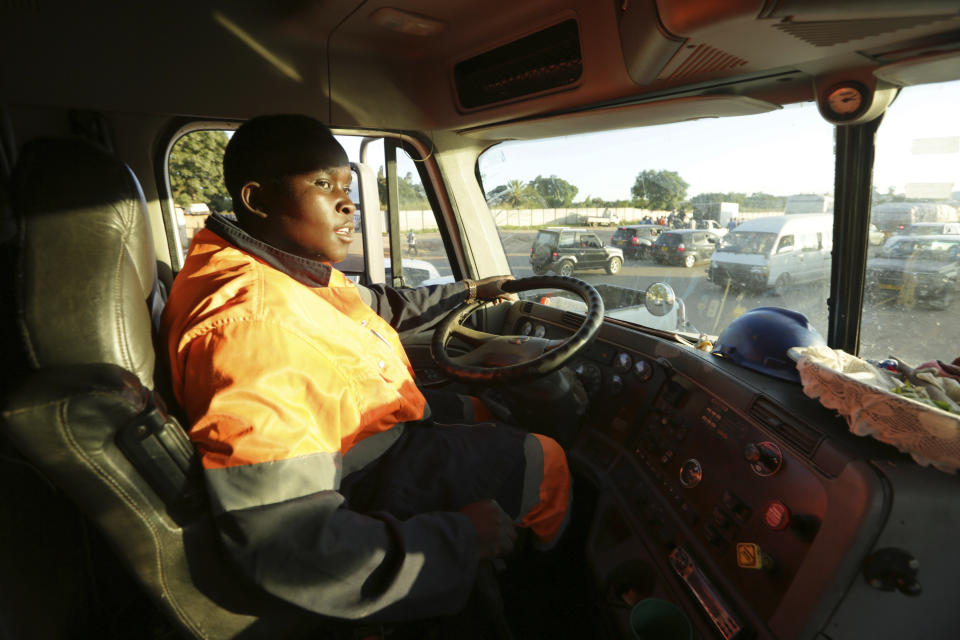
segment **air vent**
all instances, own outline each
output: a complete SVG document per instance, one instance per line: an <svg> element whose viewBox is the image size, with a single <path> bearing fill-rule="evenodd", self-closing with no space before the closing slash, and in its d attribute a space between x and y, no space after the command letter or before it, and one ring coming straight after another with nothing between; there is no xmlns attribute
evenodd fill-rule
<svg viewBox="0 0 960 640"><path fill-rule="evenodd" d="M520 307L521 313L526 314L530 314L533 308L533 304L528 301L524 301Z"/></svg>
<svg viewBox="0 0 960 640"><path fill-rule="evenodd" d="M819 47L825 47L861 39L895 31L955 18L957 14L946 14L948 15L902 17L836 21L785 21L772 25L776 28L809 44Z"/></svg>
<svg viewBox="0 0 960 640"><path fill-rule="evenodd" d="M564 312L561 318L560 322L565 325L575 327L573 328L578 328L582 325L584 320L583 316L580 316L570 312Z"/></svg>
<svg viewBox="0 0 960 640"><path fill-rule="evenodd" d="M577 83L582 73L582 60L577 22L571 19L459 63L454 66L454 80L460 104L464 109L474 109L562 88Z"/></svg>
<svg viewBox="0 0 960 640"><path fill-rule="evenodd" d="M660 74L660 78L670 81L681 81L703 76L718 72L736 68L747 64L746 60L707 45L701 44L691 49L689 48L681 49Z"/></svg>
<svg viewBox="0 0 960 640"><path fill-rule="evenodd" d="M793 422L781 409L765 398L759 397L750 410L751 415L787 442L794 446L798 451L810 457L814 454L822 438L821 434L809 428Z"/></svg>

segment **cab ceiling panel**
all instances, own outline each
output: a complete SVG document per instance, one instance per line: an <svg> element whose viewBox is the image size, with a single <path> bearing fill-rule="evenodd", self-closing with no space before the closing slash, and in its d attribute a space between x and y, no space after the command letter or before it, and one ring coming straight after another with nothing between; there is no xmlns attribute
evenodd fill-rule
<svg viewBox="0 0 960 640"><path fill-rule="evenodd" d="M0 37L4 53L0 64L4 99L12 103L68 106L87 109L196 115L210 117L245 117L260 112L301 110L328 116L326 42L329 31L363 0L325 0L323 16L314 20L310 39L298 38L290 33L288 18L292 13L302 14L298 2L232 2L214 6L203 2L121 3L112 2L74 3L51 0L0 4Z"/></svg>
<svg viewBox="0 0 960 640"><path fill-rule="evenodd" d="M587 104L635 90L625 70L616 38L615 2L588 0L541 0L537 2L494 0L486 2L449 2L445 0L412 0L401 4L407 21L422 18L436 26L434 31L416 34L390 25L382 14L401 5L392 1L370 0L344 22L331 38L331 80L334 120L339 125L380 123L382 127L451 130ZM540 40L537 36L546 30L551 35Z"/></svg>
<svg viewBox="0 0 960 640"><path fill-rule="evenodd" d="M660 91L672 87L721 81L726 78L795 73L799 71L811 75L846 67L854 68L869 65L872 61L863 51L912 41L919 49L936 41L935 36L960 29L960 8L955 0L918 0L910 2L883 0L864 2L857 0L733 0L726 2L696 2L692 0L657 0L649 2L632 1L620 4L617 11L623 56L631 79L646 91Z"/></svg>

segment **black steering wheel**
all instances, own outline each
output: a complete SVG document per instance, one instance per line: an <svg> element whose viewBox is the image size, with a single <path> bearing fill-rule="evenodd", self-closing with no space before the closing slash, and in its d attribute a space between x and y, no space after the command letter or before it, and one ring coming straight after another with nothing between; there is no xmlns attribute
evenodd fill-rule
<svg viewBox="0 0 960 640"><path fill-rule="evenodd" d="M435 330L431 345L431 354L439 368L448 376L465 382L492 383L538 377L558 369L589 343L599 330L604 316L603 300L595 288L580 279L562 276L536 276L504 282L502 290L512 293L540 289L561 289L578 295L587 305L586 317L575 333L564 340L552 340L530 336L496 335L468 328L461 323L486 302L464 303L449 313ZM473 348L468 353L452 358L446 351L446 344L452 335L456 335Z"/></svg>

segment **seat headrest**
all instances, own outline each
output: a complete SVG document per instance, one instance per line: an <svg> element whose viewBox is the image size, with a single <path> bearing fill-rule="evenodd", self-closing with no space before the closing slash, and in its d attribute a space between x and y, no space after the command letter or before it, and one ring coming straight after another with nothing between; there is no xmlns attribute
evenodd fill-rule
<svg viewBox="0 0 960 640"><path fill-rule="evenodd" d="M18 317L32 367L105 362L115 363L136 374L146 386L153 388L154 353L151 330L151 313L159 310L155 252L143 194L134 173L121 161L83 139L37 139L24 146L13 175L11 192L15 214L20 218L19 258L16 270Z"/></svg>

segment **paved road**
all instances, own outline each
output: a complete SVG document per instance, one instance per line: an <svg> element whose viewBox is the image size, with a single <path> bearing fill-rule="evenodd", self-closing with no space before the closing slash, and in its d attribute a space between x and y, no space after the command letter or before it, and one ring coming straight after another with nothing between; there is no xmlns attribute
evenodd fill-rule
<svg viewBox="0 0 960 640"><path fill-rule="evenodd" d="M700 331L715 335L720 333L729 322L750 308L767 305L787 307L804 313L815 327L826 336L829 282L798 286L783 298L770 292L758 293L722 288L708 281L705 276L708 263L701 263L692 268L659 265L651 261L627 260L619 274L611 276L600 270L579 272L574 275L593 284L603 283L642 290L655 281L668 282L686 303L688 318ZM936 358L950 360L960 354L960 335L954 313L950 310L937 311L918 307L902 307L889 300L878 304L865 303L861 333L861 356L880 359L894 354L913 365ZM525 231L504 231L501 236L512 272L518 277L533 275L529 262L529 252L535 232ZM445 258L440 258L440 242L426 235L418 236L419 258L434 262L441 274L450 274ZM613 231L600 229L598 234L605 242Z"/></svg>

